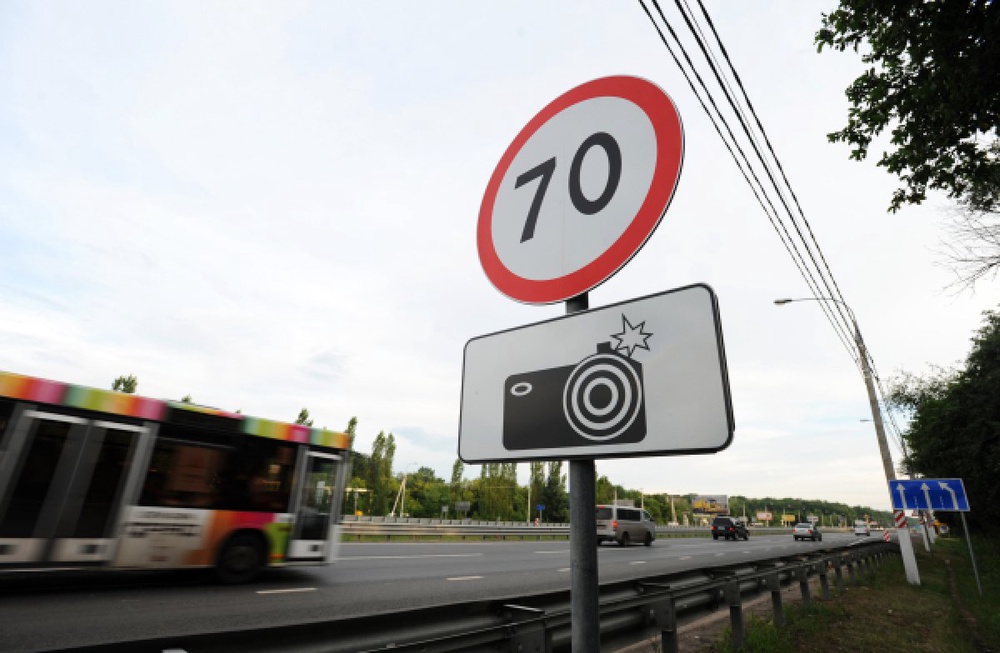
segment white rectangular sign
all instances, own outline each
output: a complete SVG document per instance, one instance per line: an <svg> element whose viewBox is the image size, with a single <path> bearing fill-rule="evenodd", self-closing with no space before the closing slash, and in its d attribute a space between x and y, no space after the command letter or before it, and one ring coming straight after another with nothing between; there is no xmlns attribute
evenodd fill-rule
<svg viewBox="0 0 1000 653"><path fill-rule="evenodd" d="M567 459L714 453L730 445L734 427L720 321L715 294L707 285L695 285L472 339L465 347L458 455L467 462Z"/></svg>

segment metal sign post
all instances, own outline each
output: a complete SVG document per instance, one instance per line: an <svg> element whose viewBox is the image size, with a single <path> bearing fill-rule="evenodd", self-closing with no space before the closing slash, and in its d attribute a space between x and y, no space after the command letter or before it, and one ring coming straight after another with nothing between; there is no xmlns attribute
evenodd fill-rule
<svg viewBox="0 0 1000 653"><path fill-rule="evenodd" d="M979 594L981 596L983 595L983 591L974 553L971 541L971 535L967 526L966 520L964 515L964 511L960 513L963 526L963 530L966 538L972 564Z"/></svg>
<svg viewBox="0 0 1000 653"><path fill-rule="evenodd" d="M595 545L596 523L596 467L594 459L569 460L570 472L570 550L571 572L571 639L573 652L588 653L599 651L599 593L597 549ZM588 294L584 293L566 301L566 314L588 310Z"/></svg>

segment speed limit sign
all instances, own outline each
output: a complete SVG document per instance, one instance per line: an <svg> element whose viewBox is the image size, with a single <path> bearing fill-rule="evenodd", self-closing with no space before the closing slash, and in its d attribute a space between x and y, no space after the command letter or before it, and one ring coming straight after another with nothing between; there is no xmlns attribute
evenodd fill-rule
<svg viewBox="0 0 1000 653"><path fill-rule="evenodd" d="M477 233L478 251L486 275L499 291L517 301L536 304L555 303L586 292L609 278L630 260L654 231L673 195L681 169L684 147L681 120L673 102L658 86L636 77L614 76L588 82L563 94L538 113L520 132L503 155L489 181L480 210Z"/></svg>

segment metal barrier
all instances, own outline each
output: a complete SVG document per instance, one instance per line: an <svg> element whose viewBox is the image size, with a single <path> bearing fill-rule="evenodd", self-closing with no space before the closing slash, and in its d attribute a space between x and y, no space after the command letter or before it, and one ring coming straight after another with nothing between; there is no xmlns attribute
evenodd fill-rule
<svg viewBox="0 0 1000 653"><path fill-rule="evenodd" d="M360 539L364 537L418 537L497 538L540 539L544 537L569 537L569 525L545 523L535 526L526 522L444 519L377 517L352 517L344 517L340 525L342 535ZM657 526L657 538L710 536L710 530L703 526ZM790 534L790 528L756 528L751 530L751 537L755 534L763 535Z"/></svg>
<svg viewBox="0 0 1000 653"><path fill-rule="evenodd" d="M367 616L269 628L116 643L71 650L107 653L178 650L188 653L232 653L253 650L284 651L310 650L331 653L352 653L382 651L436 653L495 651L530 653L556 653L570 649L570 593L566 590L497 600L476 601ZM843 587L845 567L852 585L871 574L890 555L899 553L898 545L880 542L852 544L836 550L769 559L730 567L697 570L601 585L599 599L601 647L608 650L658 636L664 653L678 653L678 626L686 621L724 606L729 608L733 648L742 649L744 630L742 606L745 597L766 592L771 594L776 624L784 623L781 587L797 581L806 605L812 600L809 589L810 578L818 576L823 599L830 598L830 572L838 586Z"/></svg>

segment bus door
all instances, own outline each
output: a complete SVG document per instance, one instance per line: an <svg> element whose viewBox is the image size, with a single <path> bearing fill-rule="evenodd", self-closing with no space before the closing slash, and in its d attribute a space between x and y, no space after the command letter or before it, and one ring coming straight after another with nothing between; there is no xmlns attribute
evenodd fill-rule
<svg viewBox="0 0 1000 653"><path fill-rule="evenodd" d="M339 517L343 469L342 458L338 455L309 451L306 453L305 472L301 488L295 528L289 547L289 560L331 560L336 550L336 521Z"/></svg>
<svg viewBox="0 0 1000 653"><path fill-rule="evenodd" d="M104 421L92 421L79 417L30 409L22 412L5 445L5 473L10 472L6 485L0 488L0 564L100 563L108 561L113 554L114 530L123 499L125 481L137 440L149 430L144 427Z"/></svg>

